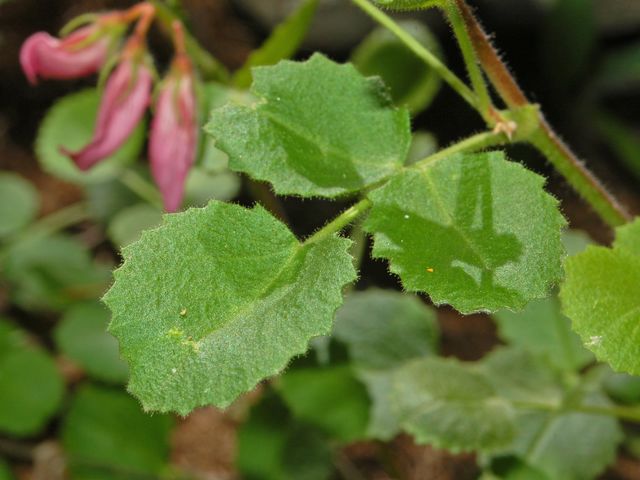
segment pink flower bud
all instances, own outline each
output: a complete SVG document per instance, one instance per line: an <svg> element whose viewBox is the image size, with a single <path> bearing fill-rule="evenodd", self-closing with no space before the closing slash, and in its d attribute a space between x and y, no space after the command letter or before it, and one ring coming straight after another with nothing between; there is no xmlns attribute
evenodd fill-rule
<svg viewBox="0 0 640 480"><path fill-rule="evenodd" d="M93 138L90 143L81 150L73 153L61 147L63 153L70 156L81 169L86 170L98 162L114 153L127 139L141 120L149 104L153 80L151 72L147 66L135 63L130 59L125 59L118 66L107 81L104 94L101 100Z"/></svg>
<svg viewBox="0 0 640 480"><path fill-rule="evenodd" d="M155 114L150 131L149 154L152 174L162 194L165 210L170 213L178 210L183 200L186 179L191 167L194 162L198 139L197 108L192 74L173 71L165 81L158 97Z"/></svg>
<svg viewBox="0 0 640 480"><path fill-rule="evenodd" d="M96 33L97 26L94 24L78 30L61 40L43 32L38 32L30 36L23 45L20 52L20 61L22 68L30 83L36 84L39 77L54 79L68 79L80 77L92 74L99 70L105 62L109 46L109 39L104 36L97 36L93 39L89 38Z"/></svg>

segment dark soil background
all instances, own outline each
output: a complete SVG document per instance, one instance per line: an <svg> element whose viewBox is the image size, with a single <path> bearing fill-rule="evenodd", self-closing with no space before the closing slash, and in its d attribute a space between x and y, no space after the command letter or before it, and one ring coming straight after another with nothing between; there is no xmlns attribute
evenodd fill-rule
<svg viewBox="0 0 640 480"><path fill-rule="evenodd" d="M541 104L551 121L605 183L632 212L640 214L640 190L637 182L593 132L588 113L593 99L590 93L590 76L610 49L640 40L640 24L603 30L587 67L574 83L560 87L553 80L553 72L545 71L547 46L545 34L548 24L544 10L525 0L472 2L486 27L496 34L496 42L528 94ZM79 14L95 10L127 7L135 2L122 0L11 0L0 6L0 169L18 172L36 184L43 198L42 216L81 199L83 192L76 187L48 176L40 171L32 149L35 133L45 111L58 97L93 83L93 79L71 82L44 82L35 89L28 85L18 65L18 49L27 36L39 29L54 33L68 20ZM351 445L343 452L340 478L381 480L390 478L385 470L405 479L463 480L476 478L479 472L473 455L453 455L426 447L419 447L403 436L388 444L371 443ZM199 410L181 422L173 438L173 462L205 479L234 479L235 428L250 398L225 413L212 409ZM193 34L230 69L237 68L268 33L268 28L230 0L182 0ZM479 359L497 343L495 329L489 317L478 315L463 318L452 310L440 309L444 354L467 360ZM449 89L444 86L432 107L415 119L414 127L434 132L442 146L482 127L481 120ZM512 157L549 177L549 190L562 200L562 207L573 228L584 229L596 240L605 243L611 241L611 232L534 151L518 147L512 151ZM308 234L344 207L340 204L285 199L285 208L297 234ZM40 444L35 465L23 464L20 479L46 480L59 478L55 467L59 454L54 441ZM635 92L624 92L599 99L611 111L640 127L640 96ZM427 15L426 19L442 42L448 63L463 75L455 45L448 34L448 28L437 16ZM360 288L370 285L397 287L395 279L387 275L385 263L365 261ZM602 477L609 479L640 479L640 463L622 452L617 463ZM349 50L334 48L328 52L336 60L348 59ZM168 54L167 46L158 41L157 47L161 54ZM65 368L69 381L73 382L73 369ZM249 203L251 198L244 193L240 200ZM4 309L3 296L0 290L0 311ZM91 225L79 227L89 231Z"/></svg>

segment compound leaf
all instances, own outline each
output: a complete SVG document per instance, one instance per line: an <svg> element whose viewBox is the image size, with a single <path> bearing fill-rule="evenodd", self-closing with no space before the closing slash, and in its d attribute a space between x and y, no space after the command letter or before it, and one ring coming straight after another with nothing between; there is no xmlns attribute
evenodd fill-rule
<svg viewBox="0 0 640 480"><path fill-rule="evenodd" d="M282 370L293 356L303 353L312 337L329 333L335 311L342 301L342 287L356 278L351 259L347 252L350 242L334 235L316 243L300 244L288 229L259 206L249 210L236 205L213 201L207 207L165 217L165 224L157 229L143 233L141 240L123 249L124 264L115 274L115 283L104 299L114 314L110 330L120 341L121 351L130 368L129 390L139 397L146 409L187 413L198 406L210 404L226 406L240 394L251 389L261 380Z"/></svg>
<svg viewBox="0 0 640 480"><path fill-rule="evenodd" d="M244 172L259 180L271 182L278 194L331 197L358 191L396 171L405 160L411 141L409 116L406 110L393 107L389 95L379 79L368 79L359 74L352 65L338 65L318 53L305 62L282 61L275 66L254 68L252 92L260 99L252 106L230 104L213 111L210 121L205 129L216 140L216 146L228 154L230 169Z"/></svg>
<svg viewBox="0 0 640 480"><path fill-rule="evenodd" d="M633 223L617 229L617 238L612 248L591 246L582 253L569 258L565 263L566 277L560 293L564 312L572 321L573 328L599 360L607 362L616 370L630 373L636 375L640 374L640 288L640 219L636 219Z"/></svg>
<svg viewBox="0 0 640 480"><path fill-rule="evenodd" d="M560 232L566 222L558 210L558 201L543 190L544 179L516 163L508 162L501 151L477 154L458 155L432 163L421 169L413 168L393 177L387 184L369 194L374 206L364 228L374 234L373 257L390 259L390 270L399 275L406 290L427 292L436 305L448 303L463 313L504 309L521 310L531 299L543 297L562 274L561 261L564 251Z"/></svg>

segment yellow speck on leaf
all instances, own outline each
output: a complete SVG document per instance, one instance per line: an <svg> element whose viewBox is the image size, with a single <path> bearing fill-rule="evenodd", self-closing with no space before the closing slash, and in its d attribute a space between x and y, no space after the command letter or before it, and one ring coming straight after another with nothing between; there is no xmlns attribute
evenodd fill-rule
<svg viewBox="0 0 640 480"><path fill-rule="evenodd" d="M426 269L428 271L426 272L433 273L434 271L434 269L430 267Z"/></svg>
<svg viewBox="0 0 640 480"><path fill-rule="evenodd" d="M184 317L185 316L187 315L187 308L183 308L180 312L180 316Z"/></svg>

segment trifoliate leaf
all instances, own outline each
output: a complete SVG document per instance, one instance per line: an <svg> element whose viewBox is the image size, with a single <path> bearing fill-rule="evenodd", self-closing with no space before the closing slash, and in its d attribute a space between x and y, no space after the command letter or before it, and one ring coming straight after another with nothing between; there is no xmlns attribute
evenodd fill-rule
<svg viewBox="0 0 640 480"><path fill-rule="evenodd" d="M341 365L322 368L300 368L288 371L279 379L277 388L288 406L297 418L321 429L332 437L345 442L350 442L364 438L364 434L367 426L369 413L369 402L365 388L355 377L349 366Z"/></svg>
<svg viewBox="0 0 640 480"><path fill-rule="evenodd" d="M216 146L228 154L231 169L247 173L256 179L271 182L278 194L333 197L360 190L393 173L405 160L410 142L410 125L408 111L394 108L385 88L378 79L367 79L360 75L352 65L338 65L318 53L304 63L284 61L272 67L260 67L253 70L254 80L252 91L260 100L251 106L229 104L213 112L210 121L205 129L216 141Z"/></svg>
<svg viewBox="0 0 640 480"><path fill-rule="evenodd" d="M28 225L35 217L37 213L39 204L38 194L35 188L27 181L17 174L6 172L0 173L0 239L16 232Z"/></svg>
<svg viewBox="0 0 640 480"><path fill-rule="evenodd" d="M128 367L120 358L116 339L106 331L109 320L109 312L100 304L96 302L87 302L75 305L66 311L54 334L55 340L58 347L67 357L80 365L88 374L97 379L109 382L124 383L128 377Z"/></svg>
<svg viewBox="0 0 640 480"><path fill-rule="evenodd" d="M504 309L519 310L532 299L544 297L561 275L561 258L564 252L560 234L565 221L558 209L558 202L543 190L544 179L516 163L506 161L501 152L451 156L427 165L423 169L411 168L394 177L386 185L368 194L374 205L364 228L374 234L373 257L390 259L390 270L399 275L406 290L427 292L436 305L448 303L463 313Z"/></svg>
<svg viewBox="0 0 640 480"><path fill-rule="evenodd" d="M163 212L157 207L144 203L140 203L123 209L116 214L108 225L107 232L108 236L116 246L123 247L138 240L143 231L157 227L161 222Z"/></svg>
<svg viewBox="0 0 640 480"><path fill-rule="evenodd" d="M25 436L39 433L49 419L56 411L60 405L64 391L63 381L53 361L47 354L28 343L25 334L11 326L5 319L0 319L0 431L16 436Z"/></svg>
<svg viewBox="0 0 640 480"><path fill-rule="evenodd" d="M593 356L583 345L579 336L571 330L570 321L561 313L559 301L554 296L546 299L535 300L529 303L522 312L516 313L504 311L495 314L501 338L513 345L522 347L534 353L545 355L549 361L561 369L576 371L587 365L593 360Z"/></svg>
<svg viewBox="0 0 640 480"><path fill-rule="evenodd" d="M637 328L640 323L640 246L640 218L631 224L617 229L617 239L612 249L592 246L582 253L569 258L565 263L566 277L560 293L564 312L572 321L573 328L581 337L587 348L594 352L599 360L607 362L616 370L638 375L640 371L640 329Z"/></svg>
<svg viewBox="0 0 640 480"><path fill-rule="evenodd" d="M514 434L514 412L509 402L498 397L495 390L484 375L457 361L438 358L428 358L414 361L398 369L393 380L393 397L403 428L413 435L418 443L426 443L456 452L473 450L490 451L503 447L511 442Z"/></svg>
<svg viewBox="0 0 640 480"><path fill-rule="evenodd" d="M36 141L35 148L37 156L41 166L47 173L67 181L83 184L100 182L118 175L121 169L137 160L144 144L146 127L142 121L124 145L115 153L86 172L81 171L68 156L61 153L60 146L72 151L78 150L88 144L93 134L94 127L100 101L100 94L95 88L71 94L59 100L47 113L41 124Z"/></svg>
<svg viewBox="0 0 640 480"><path fill-rule="evenodd" d="M260 207L248 210L239 206L212 201L207 207L165 217L165 224L157 229L145 232L140 240L123 250L124 264L115 274L115 283L104 299L114 314L110 330L119 340L122 354L129 364L131 377L129 390L139 398L147 410L174 411L185 414L198 406L210 404L226 406L240 394L251 389L262 379L277 374L293 356L303 353L312 337L329 333L335 311L342 301L342 287L356 278L351 259L347 252L350 241L332 236L316 243L301 244L285 226Z"/></svg>
<svg viewBox="0 0 640 480"><path fill-rule="evenodd" d="M30 311L37 310L61 310L80 300L95 298L104 291L110 276L110 267L106 265L94 264L88 250L83 244L71 237L59 234L47 236L32 236L10 247L4 266L3 274L10 286L10 293L14 301L22 307Z"/></svg>
<svg viewBox="0 0 640 480"><path fill-rule="evenodd" d="M251 84L253 67L276 64L280 60L291 58L301 45L312 22L318 5L318 0L304 0L296 10L286 19L278 25L264 43L257 49L253 51L245 63L235 74L233 80L234 85L239 88L248 88Z"/></svg>
<svg viewBox="0 0 640 480"><path fill-rule="evenodd" d="M380 76L390 90L395 105L407 106L414 115L427 108L439 90L441 83L441 77L434 71L408 47L386 28L379 28L373 32L357 47L352 56L352 62L364 76ZM400 27L426 48L435 54L439 56L440 47L437 40L422 22L411 20L400 22Z"/></svg>
<svg viewBox="0 0 640 480"><path fill-rule="evenodd" d="M67 456L72 480L106 480L135 478L148 476L157 477L168 465L169 445L169 437L173 421L169 416L144 414L135 399L120 390L87 385L80 388L72 402L62 428L62 443Z"/></svg>
<svg viewBox="0 0 640 480"><path fill-rule="evenodd" d="M437 351L438 329L434 312L416 297L398 292L370 289L364 292L353 293L347 297L344 305L338 310L334 331L334 337L346 345L357 376L367 387L372 403L367 434L374 438L387 440L399 433L400 425L391 398L392 379L396 369L414 359L432 355Z"/></svg>

